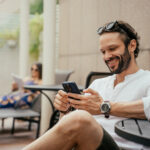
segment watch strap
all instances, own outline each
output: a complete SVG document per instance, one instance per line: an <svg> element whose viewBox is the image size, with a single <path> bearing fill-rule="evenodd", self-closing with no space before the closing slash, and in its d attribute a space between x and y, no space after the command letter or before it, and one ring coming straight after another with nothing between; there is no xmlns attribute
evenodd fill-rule
<svg viewBox="0 0 150 150"><path fill-rule="evenodd" d="M104 113L105 117L105 118L109 118L110 108L108 112ZM109 104L110 107L110 104L108 100L105 100L107 101L103 101Z"/></svg>
<svg viewBox="0 0 150 150"><path fill-rule="evenodd" d="M104 112L105 118L109 118L109 112L105 113Z"/></svg>

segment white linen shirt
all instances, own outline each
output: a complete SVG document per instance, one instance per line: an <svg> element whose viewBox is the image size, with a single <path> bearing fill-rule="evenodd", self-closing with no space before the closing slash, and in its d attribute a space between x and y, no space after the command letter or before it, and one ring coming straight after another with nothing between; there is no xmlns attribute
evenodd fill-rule
<svg viewBox="0 0 150 150"><path fill-rule="evenodd" d="M144 105L144 111L146 116L149 121L150 119L150 71L145 71L141 69L134 74L126 75L124 81L118 84L114 87L114 80L116 79L116 75L113 75L105 78L97 79L88 87L96 91L102 96L104 100L107 100L117 102L129 101L142 100ZM119 146L120 147L122 147L126 149L139 150L143 149L146 150L150 149L150 146L149 148L144 146L127 140L117 135L114 131L114 127L116 122L126 118L121 117L111 116L108 119L103 116L105 115L95 115L94 117L97 121L98 123L102 125L105 130L112 136L115 141Z"/></svg>

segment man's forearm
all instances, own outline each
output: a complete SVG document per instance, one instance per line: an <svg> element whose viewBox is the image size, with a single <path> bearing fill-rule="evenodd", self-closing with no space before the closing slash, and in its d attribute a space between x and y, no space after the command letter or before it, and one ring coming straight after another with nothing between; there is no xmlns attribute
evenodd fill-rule
<svg viewBox="0 0 150 150"><path fill-rule="evenodd" d="M111 115L120 117L135 118L146 119L145 113L144 112L144 108L142 100L136 100L138 101L122 102L110 102L111 106L111 110L110 113Z"/></svg>

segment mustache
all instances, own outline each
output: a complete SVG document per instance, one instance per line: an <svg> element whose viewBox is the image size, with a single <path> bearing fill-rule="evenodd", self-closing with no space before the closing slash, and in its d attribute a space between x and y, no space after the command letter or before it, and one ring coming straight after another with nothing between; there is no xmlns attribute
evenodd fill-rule
<svg viewBox="0 0 150 150"><path fill-rule="evenodd" d="M120 57L118 56L114 56L116 57L112 57L107 60L105 60L105 63L109 63L108 62L113 60L116 59L120 59Z"/></svg>

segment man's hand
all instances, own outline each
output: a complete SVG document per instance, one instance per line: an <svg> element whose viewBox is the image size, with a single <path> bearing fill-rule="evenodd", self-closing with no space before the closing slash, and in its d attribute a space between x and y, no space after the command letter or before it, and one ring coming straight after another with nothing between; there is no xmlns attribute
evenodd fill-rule
<svg viewBox="0 0 150 150"><path fill-rule="evenodd" d="M68 99L70 103L71 106L77 109L85 110L94 115L96 115L101 113L100 110L100 105L103 101L103 99L99 94L99 93L91 89L86 89L82 92L87 93L89 94L82 95L78 94L68 93L68 97ZM69 98L70 97L73 97L74 98L79 100L73 100L75 99Z"/></svg>
<svg viewBox="0 0 150 150"><path fill-rule="evenodd" d="M54 105L56 109L60 111L65 111L63 112L67 111L70 106L68 98L68 94L65 92L61 90L60 89L55 97L54 104Z"/></svg>

